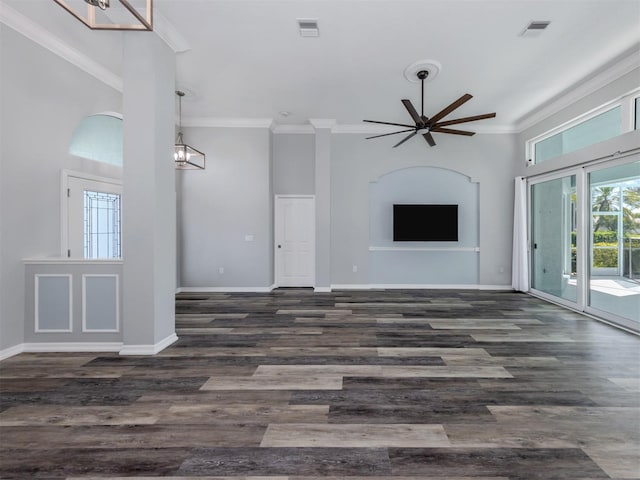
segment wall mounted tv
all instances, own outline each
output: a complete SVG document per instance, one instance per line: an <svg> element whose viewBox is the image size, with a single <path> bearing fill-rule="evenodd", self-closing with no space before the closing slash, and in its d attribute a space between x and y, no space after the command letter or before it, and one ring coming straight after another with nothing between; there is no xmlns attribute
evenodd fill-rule
<svg viewBox="0 0 640 480"><path fill-rule="evenodd" d="M393 204L393 241L458 241L458 205L450 204Z"/></svg>

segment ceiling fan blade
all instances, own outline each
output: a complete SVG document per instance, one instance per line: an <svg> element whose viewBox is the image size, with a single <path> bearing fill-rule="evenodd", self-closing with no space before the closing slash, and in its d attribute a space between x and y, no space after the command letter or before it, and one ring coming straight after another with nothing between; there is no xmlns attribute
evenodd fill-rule
<svg viewBox="0 0 640 480"><path fill-rule="evenodd" d="M455 119L438 123L433 127L437 127L457 124L475 121L484 119L493 118L496 116L496 112L491 113L473 116Z"/></svg>
<svg viewBox="0 0 640 480"><path fill-rule="evenodd" d="M388 122L381 121L367 120L363 120L363 122L373 123L387 125L399 126L414 129L416 125L411 125L403 124Z"/></svg>
<svg viewBox="0 0 640 480"><path fill-rule="evenodd" d="M459 130L453 129L436 127L431 129L431 132L443 133L459 135L471 136L475 135L475 132Z"/></svg>
<svg viewBox="0 0 640 480"><path fill-rule="evenodd" d="M457 100L444 109L430 118L429 125L433 126L442 118L446 116L462 105L468 101L473 97L469 94L465 94Z"/></svg>
<svg viewBox="0 0 640 480"><path fill-rule="evenodd" d="M417 112L413 106L410 100L406 99L402 99L401 101L409 113L416 124L417 125L422 125L423 122L421 117Z"/></svg>
<svg viewBox="0 0 640 480"><path fill-rule="evenodd" d="M436 144L436 143L431 133L424 133L423 136L424 138L431 147L435 146Z"/></svg>
<svg viewBox="0 0 640 480"><path fill-rule="evenodd" d="M417 134L417 131L414 131L414 132L410 134L402 140L392 147L395 148L402 144Z"/></svg>
<svg viewBox="0 0 640 480"><path fill-rule="evenodd" d="M367 137L365 138L368 139L372 139L386 136L400 134L398 133L403 133L416 130L415 129L415 128L411 129L404 130L388 133L378 135Z"/></svg>

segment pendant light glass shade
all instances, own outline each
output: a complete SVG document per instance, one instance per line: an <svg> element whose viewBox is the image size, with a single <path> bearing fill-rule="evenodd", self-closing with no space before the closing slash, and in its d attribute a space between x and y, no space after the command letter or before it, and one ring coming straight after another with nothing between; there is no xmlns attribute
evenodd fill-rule
<svg viewBox="0 0 640 480"><path fill-rule="evenodd" d="M128 30L153 31L153 0L138 0L135 7L130 0L53 0L78 20L92 30Z"/></svg>
<svg viewBox="0 0 640 480"><path fill-rule="evenodd" d="M179 98L179 127L174 149L174 160L175 168L183 170L190 169L205 169L205 154L185 143L183 139L182 125L181 122L182 112L181 108L182 98L186 93L176 90L176 94Z"/></svg>

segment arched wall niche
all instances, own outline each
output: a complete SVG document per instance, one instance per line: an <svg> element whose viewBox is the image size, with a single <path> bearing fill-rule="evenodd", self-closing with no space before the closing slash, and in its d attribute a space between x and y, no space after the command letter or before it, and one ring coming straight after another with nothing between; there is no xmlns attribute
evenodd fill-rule
<svg viewBox="0 0 640 480"><path fill-rule="evenodd" d="M400 169L385 174L369 184L369 267L370 283L376 285L408 285L439 286L474 285L479 283L479 184L464 174L451 170L437 167L420 166ZM458 228L459 238L457 242L393 242L393 208L393 204L458 204Z"/></svg>

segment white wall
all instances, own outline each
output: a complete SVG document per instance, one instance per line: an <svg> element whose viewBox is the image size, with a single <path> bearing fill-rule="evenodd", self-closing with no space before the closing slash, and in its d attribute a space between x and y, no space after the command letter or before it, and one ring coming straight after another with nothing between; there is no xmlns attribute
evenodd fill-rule
<svg viewBox="0 0 640 480"><path fill-rule="evenodd" d="M273 199L271 183L271 131L267 128L184 128L185 142L206 153L206 170L177 171L181 185L180 226L180 242L181 287L204 287L269 288L273 282ZM252 241L246 241L246 235L254 236ZM224 268L224 273L219 273L220 268Z"/></svg>
<svg viewBox="0 0 640 480"><path fill-rule="evenodd" d="M275 193L316 193L311 184L316 151L314 135L273 134L273 175L269 170L270 143L267 129L189 128L185 132L186 141L207 153L207 170L181 172L180 243L181 287L264 288L273 283L272 218L271 181ZM511 279L511 256L513 201L513 179L515 175L516 135L477 135L470 139L438 134L436 147L430 147L418 138L396 149L391 148L392 142L365 140L365 135L347 134L332 134L330 141L331 177L330 229L331 233L330 285L366 285L371 283L369 268L369 184L387 173L413 166L433 166L455 171L478 183L479 199L479 254L472 254L477 262L477 283L484 286L509 286ZM245 242L245 235L254 235L254 242ZM407 272L407 277L416 278L415 272ZM352 271L353 264L359 267L357 272Z"/></svg>
<svg viewBox="0 0 640 480"><path fill-rule="evenodd" d="M515 174L516 140L515 135L479 135L469 138L450 135L435 135L437 146L431 148L420 138L415 138L397 148L392 148L393 140L364 140L365 135L334 134L332 140L332 205L331 209L332 249L332 284L367 284L371 281L368 269L369 226L368 197L369 183L392 171L415 166L430 166L448 169L462 174L479 183L479 245L480 249L479 272L479 284L487 286L505 286L510 284L513 204L513 179ZM358 272L351 271L353 264L358 266Z"/></svg>
<svg viewBox="0 0 640 480"><path fill-rule="evenodd" d="M473 250L479 246L479 185L471 181L467 176L442 168L419 166L394 171L370 183L369 194L369 246L375 248L384 248L384 250L370 250L369 255L369 281L375 285L401 284L424 285L477 285L479 281L479 253ZM457 205L458 240L445 242L397 242L393 241L394 223L393 204L450 204ZM416 250L436 247L440 250ZM439 228L433 223L432 228Z"/></svg>
<svg viewBox="0 0 640 480"><path fill-rule="evenodd" d="M273 186L275 194L314 194L315 188L314 168L315 162L314 154L315 136L311 134L274 134L273 139Z"/></svg>
<svg viewBox="0 0 640 480"><path fill-rule="evenodd" d="M60 215L60 170L67 169L115 178L121 177L121 168L69 156L68 148L73 130L84 116L104 111L121 111L121 94L0 23L0 43L2 50L0 127L2 131L0 193L0 215L2 222L0 233L0 269L3 273L0 294L0 351L24 342L24 267L21 260L25 258L59 256L61 248Z"/></svg>

